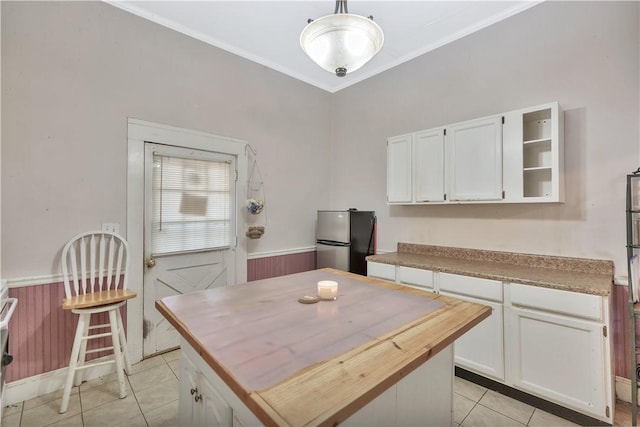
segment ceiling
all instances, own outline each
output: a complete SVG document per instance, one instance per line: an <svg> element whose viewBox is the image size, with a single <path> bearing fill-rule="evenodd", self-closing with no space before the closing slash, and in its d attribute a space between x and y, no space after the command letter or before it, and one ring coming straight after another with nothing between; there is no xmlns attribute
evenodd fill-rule
<svg viewBox="0 0 640 427"><path fill-rule="evenodd" d="M308 0L288 1L248 1L244 0L224 1L134 1L104 0L110 4L145 18L333 93L502 20L540 3L540 0L504 1L367 1L353 0L348 3L349 13L373 17L385 33L385 42L383 48L372 60L360 69L344 77L339 77L322 69L308 58L299 46L299 37L309 18L316 19L334 12L335 2L331 0L317 1Z"/></svg>

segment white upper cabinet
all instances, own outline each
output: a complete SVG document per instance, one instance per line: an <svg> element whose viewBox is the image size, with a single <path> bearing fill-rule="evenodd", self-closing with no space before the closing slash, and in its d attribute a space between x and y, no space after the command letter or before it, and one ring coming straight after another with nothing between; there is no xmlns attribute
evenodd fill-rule
<svg viewBox="0 0 640 427"><path fill-rule="evenodd" d="M409 134L400 136L389 138L387 142L387 203L410 203L413 201L412 196L412 148L413 134Z"/></svg>
<svg viewBox="0 0 640 427"><path fill-rule="evenodd" d="M447 164L449 171L449 200L453 201L492 200L502 200L502 116L494 116L486 118L468 121L448 126L446 135L447 155Z"/></svg>
<svg viewBox="0 0 640 427"><path fill-rule="evenodd" d="M403 204L441 201L445 200L444 151L444 127L431 130L389 138L387 142L387 203L392 204Z"/></svg>
<svg viewBox="0 0 640 427"><path fill-rule="evenodd" d="M444 148L445 150L444 127L430 130L419 132L414 135L413 149L414 187L414 196L413 200L416 202L440 202L445 200L445 174L444 170L445 160Z"/></svg>
<svg viewBox="0 0 640 427"><path fill-rule="evenodd" d="M504 135L504 178L506 198L513 202L564 202L563 113L557 101L556 102L510 112L505 114Z"/></svg>
<svg viewBox="0 0 640 427"><path fill-rule="evenodd" d="M387 203L392 204L500 203L564 202L563 115L558 102L535 106L480 119L476 119L436 128L389 138L387 144L388 148L387 171Z"/></svg>

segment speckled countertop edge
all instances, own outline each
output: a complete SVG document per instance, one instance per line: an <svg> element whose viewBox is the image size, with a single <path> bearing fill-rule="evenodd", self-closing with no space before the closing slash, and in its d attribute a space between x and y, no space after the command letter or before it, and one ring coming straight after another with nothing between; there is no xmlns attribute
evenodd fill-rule
<svg viewBox="0 0 640 427"><path fill-rule="evenodd" d="M515 253L402 243L398 243L398 252L368 256L367 261L376 262L490 279L511 283L522 284L606 296L610 294L613 281L614 266L613 261Z"/></svg>

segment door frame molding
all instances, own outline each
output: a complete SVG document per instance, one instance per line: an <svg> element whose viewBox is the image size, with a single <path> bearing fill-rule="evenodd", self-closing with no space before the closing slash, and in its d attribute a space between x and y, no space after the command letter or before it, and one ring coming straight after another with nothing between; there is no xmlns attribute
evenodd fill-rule
<svg viewBox="0 0 640 427"><path fill-rule="evenodd" d="M156 123L132 118L128 118L128 157L127 180L127 217L126 230L123 234L127 238L130 250L129 283L131 289L138 293L138 297L127 302L127 344L132 363L142 360L143 354L143 303L144 221L144 176L145 142L150 142L186 148L217 152L235 156L238 175L236 187L236 228L237 242L235 248L235 275L237 283L247 282L247 239L244 232L246 228L245 202L247 192L248 164L247 141L181 128Z"/></svg>

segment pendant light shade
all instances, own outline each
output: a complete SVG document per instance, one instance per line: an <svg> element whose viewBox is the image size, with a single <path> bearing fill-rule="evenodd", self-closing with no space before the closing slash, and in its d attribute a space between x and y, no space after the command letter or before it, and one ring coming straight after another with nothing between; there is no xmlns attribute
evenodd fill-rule
<svg viewBox="0 0 640 427"><path fill-rule="evenodd" d="M300 36L300 44L305 53L322 68L341 77L360 68L379 52L384 42L384 35L381 28L370 18L346 13L346 1L336 1L336 14L322 17L312 21L305 27ZM345 12L338 13L338 9Z"/></svg>

